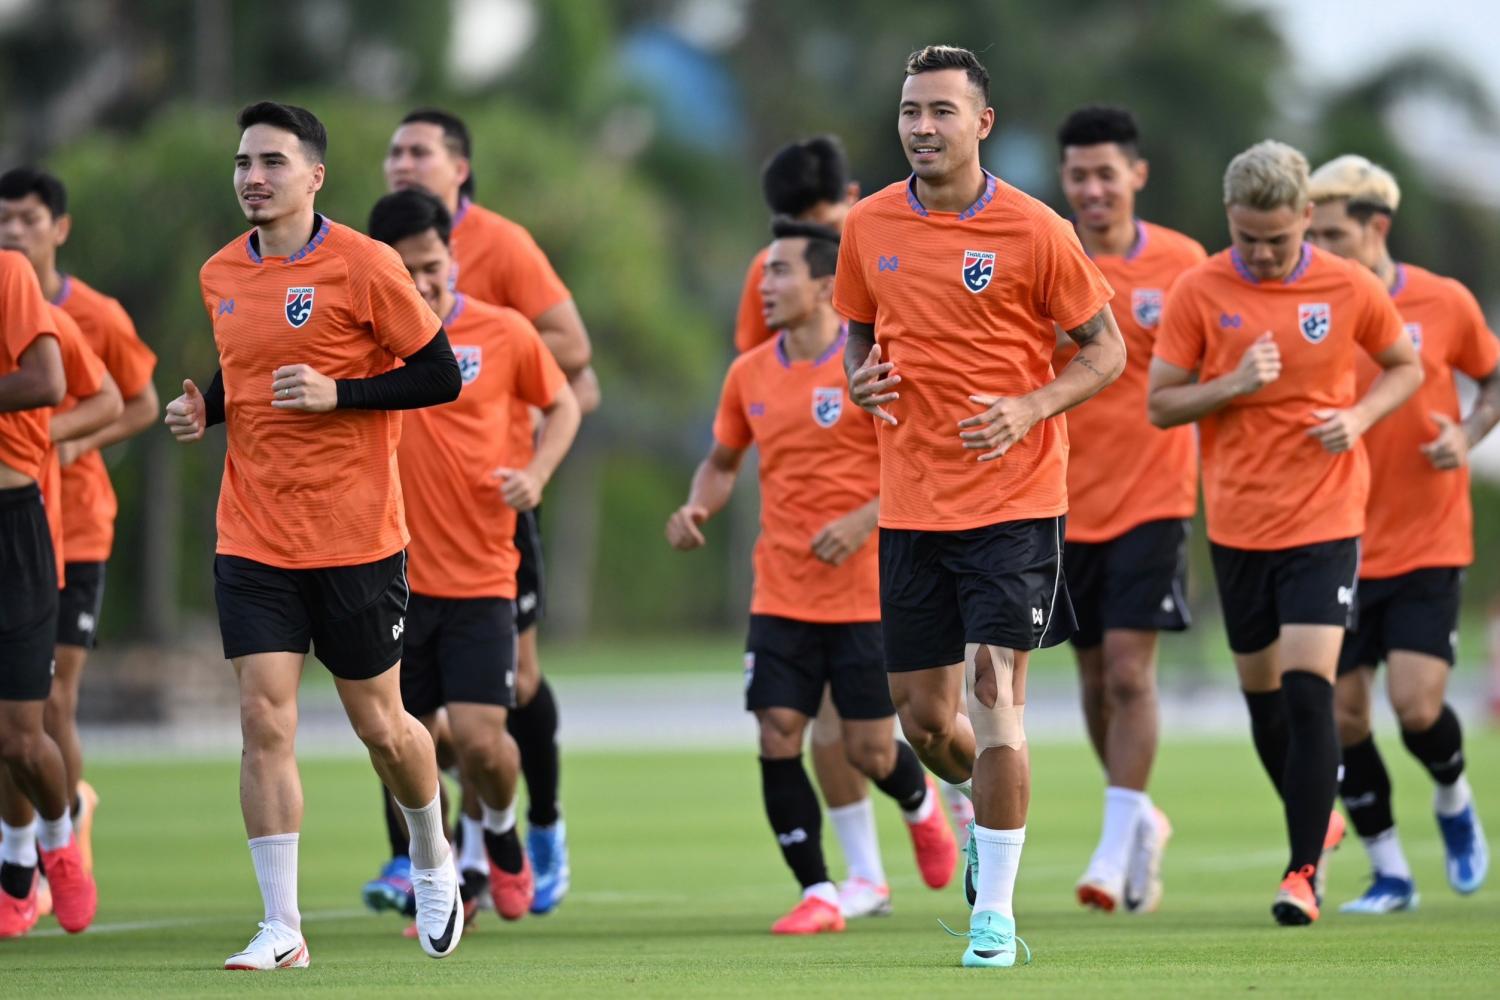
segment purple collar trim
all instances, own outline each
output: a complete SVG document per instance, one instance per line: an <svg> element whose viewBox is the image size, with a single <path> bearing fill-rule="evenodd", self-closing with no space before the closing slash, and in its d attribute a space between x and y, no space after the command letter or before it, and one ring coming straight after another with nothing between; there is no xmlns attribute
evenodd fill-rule
<svg viewBox="0 0 1500 1000"><path fill-rule="evenodd" d="M997 190L998 179L986 170L984 173L986 180L985 190L978 200L957 215L958 221L965 221L975 216L987 206L993 199ZM909 178L906 188L908 204L917 215L927 218L930 213L917 197L916 190L916 176L914 172Z"/></svg>
<svg viewBox="0 0 1500 1000"><path fill-rule="evenodd" d="M1395 266L1396 272L1395 283L1389 288L1389 294L1393 298L1399 295L1405 289L1407 282L1407 273L1405 265L1397 262Z"/></svg>
<svg viewBox="0 0 1500 1000"><path fill-rule="evenodd" d="M465 196L460 196L457 209L452 218L451 223L452 227L456 227L463 220L467 213L471 204L471 200Z"/></svg>
<svg viewBox="0 0 1500 1000"><path fill-rule="evenodd" d="M1136 236L1133 244L1124 257L1127 262L1136 260L1141 256L1148 242L1148 231L1139 219L1135 219L1134 224Z"/></svg>
<svg viewBox="0 0 1500 1000"><path fill-rule="evenodd" d="M1294 283L1304 276L1311 263L1313 255L1310 244L1304 242L1301 247L1301 252L1298 264L1288 276L1280 282L1284 285L1289 285ZM1261 284L1260 280L1256 278L1235 248L1231 248L1230 253L1231 262L1241 278L1252 284Z"/></svg>
<svg viewBox="0 0 1500 1000"><path fill-rule="evenodd" d="M461 293L456 293L454 299L454 304L447 315L443 320L443 326L448 329L460 316L464 310L466 302L466 297Z"/></svg>
<svg viewBox="0 0 1500 1000"><path fill-rule="evenodd" d="M848 330L847 323L841 323L839 336L835 340L813 363L814 367L822 366L843 351L847 338ZM778 360L783 367L790 369L792 362L787 353L785 345L787 334L784 329L777 336L775 351Z"/></svg>
<svg viewBox="0 0 1500 1000"><path fill-rule="evenodd" d="M299 250L285 259L283 263L288 264L296 263L316 250L322 243L330 230L331 221L326 217L318 213L315 217L320 223L311 240ZM263 259L257 248L256 233L252 232L247 238L246 245L247 252L253 263L258 264L263 263Z"/></svg>
<svg viewBox="0 0 1500 1000"><path fill-rule="evenodd" d="M52 301L53 305L61 307L68 301L72 291L71 276L62 272L60 286L57 295Z"/></svg>

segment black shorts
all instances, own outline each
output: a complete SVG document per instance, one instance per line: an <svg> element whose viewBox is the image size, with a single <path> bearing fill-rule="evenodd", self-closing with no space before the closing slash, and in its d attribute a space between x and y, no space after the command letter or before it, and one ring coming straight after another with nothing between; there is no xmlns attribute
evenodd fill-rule
<svg viewBox="0 0 1500 1000"><path fill-rule="evenodd" d="M1348 538L1277 550L1244 550L1211 543L1211 554L1230 648L1234 653L1249 654L1263 649L1278 640L1283 624L1329 625L1353 629L1357 619L1356 596L1358 585L1359 539Z"/></svg>
<svg viewBox="0 0 1500 1000"><path fill-rule="evenodd" d="M58 623L56 641L58 645L76 646L91 650L95 647L98 621L101 613L105 587L105 562L70 562L65 565L65 583L60 593Z"/></svg>
<svg viewBox="0 0 1500 1000"><path fill-rule="evenodd" d="M540 507L530 511L518 513L514 541L520 555L520 563L517 571L516 630L520 633L532 629L545 615L545 577L539 516Z"/></svg>
<svg viewBox="0 0 1500 1000"><path fill-rule="evenodd" d="M346 680L366 680L382 673L401 660L409 591L405 571L405 552L366 564L312 569L284 569L237 556L217 555L214 562L215 592L225 659L267 652L307 653L310 647L334 676Z"/></svg>
<svg viewBox="0 0 1500 1000"><path fill-rule="evenodd" d="M1021 650L1057 645L1071 634L1076 624L1061 565L1065 517L1007 522L961 531L879 530L882 622L887 671L898 672L963 663L967 642Z"/></svg>
<svg viewBox="0 0 1500 1000"><path fill-rule="evenodd" d="M820 709L825 686L831 688L832 700L841 718L855 720L885 719L895 715L883 661L879 622L811 623L777 616L752 615L745 646L746 709L790 708L814 718Z"/></svg>
<svg viewBox="0 0 1500 1000"><path fill-rule="evenodd" d="M1101 645L1105 630L1184 631L1191 623L1186 600L1187 546L1192 522L1185 519L1167 519L1143 523L1112 540L1096 543L1064 542L1064 572L1078 625L1070 640L1076 648L1087 649Z"/></svg>
<svg viewBox="0 0 1500 1000"><path fill-rule="evenodd" d="M446 704L461 702L515 708L517 636L513 601L506 598L455 599L412 594L406 617L405 652L401 667L401 692L406 711L417 717L427 716Z"/></svg>
<svg viewBox="0 0 1500 1000"><path fill-rule="evenodd" d="M1358 626L1346 634L1337 671L1341 675L1362 667L1376 667L1394 651L1407 651L1429 655L1443 660L1451 666L1455 663L1464 570L1457 568L1423 568L1390 578L1360 580L1358 586Z"/></svg>
<svg viewBox="0 0 1500 1000"><path fill-rule="evenodd" d="M42 701L50 695L57 627L58 595L55 555L39 488L34 484L0 491L0 585L0 701Z"/></svg>

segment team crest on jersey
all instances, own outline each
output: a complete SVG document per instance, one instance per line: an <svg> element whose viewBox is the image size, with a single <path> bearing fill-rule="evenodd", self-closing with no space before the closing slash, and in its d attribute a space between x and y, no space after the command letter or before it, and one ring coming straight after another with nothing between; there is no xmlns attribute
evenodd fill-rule
<svg viewBox="0 0 1500 1000"><path fill-rule="evenodd" d="M1299 329L1305 339L1314 344L1320 343L1328 336L1331 326L1331 309L1328 303L1301 303L1298 308L1298 319Z"/></svg>
<svg viewBox="0 0 1500 1000"><path fill-rule="evenodd" d="M460 371L463 385L467 385L473 382L479 376L482 365L482 349L478 346L454 345L453 349Z"/></svg>
<svg viewBox="0 0 1500 1000"><path fill-rule="evenodd" d="M964 286L973 293L982 292L990 283L993 276L996 256L994 252L971 250L965 250L963 258L962 274Z"/></svg>
<svg viewBox="0 0 1500 1000"><path fill-rule="evenodd" d="M1162 310L1164 295L1161 289L1141 288L1132 291L1132 314L1138 325L1147 329L1158 326Z"/></svg>
<svg viewBox="0 0 1500 1000"><path fill-rule="evenodd" d="M844 392L843 387L814 387L812 402L813 416L820 427L829 428L835 425L841 417Z"/></svg>
<svg viewBox="0 0 1500 1000"><path fill-rule="evenodd" d="M1420 352L1422 345L1422 324L1418 322L1404 324L1405 331L1410 338L1415 348Z"/></svg>
<svg viewBox="0 0 1500 1000"><path fill-rule="evenodd" d="M288 288L286 294L285 315L290 325L294 328L300 328L306 324L310 318L313 309L315 288L310 286Z"/></svg>

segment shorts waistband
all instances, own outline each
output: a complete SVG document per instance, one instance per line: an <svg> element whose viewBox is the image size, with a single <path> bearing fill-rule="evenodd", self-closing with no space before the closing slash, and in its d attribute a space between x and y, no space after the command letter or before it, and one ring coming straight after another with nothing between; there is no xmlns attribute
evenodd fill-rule
<svg viewBox="0 0 1500 1000"><path fill-rule="evenodd" d="M0 509L25 506L40 501L41 493L39 485L34 482L23 486L4 489L0 489Z"/></svg>

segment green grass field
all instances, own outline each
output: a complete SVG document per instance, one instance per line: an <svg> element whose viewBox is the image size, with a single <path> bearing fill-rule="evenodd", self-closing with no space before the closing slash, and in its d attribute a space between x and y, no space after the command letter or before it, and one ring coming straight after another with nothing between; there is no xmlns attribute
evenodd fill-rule
<svg viewBox="0 0 1500 1000"><path fill-rule="evenodd" d="M269 976L224 973L216 967L252 935L260 910L238 816L235 761L90 764L90 775L103 796L95 837L102 901L95 928L81 938L64 937L48 917L28 939L0 943L0 996L468 995L557 996L922 996L984 991L986 995L1155 997L1186 995L1317 996L1494 996L1499 982L1500 884L1463 899L1447 888L1425 780L1392 737L1386 741L1398 793L1397 809L1424 899L1419 913L1365 919L1330 914L1310 929L1278 929L1267 912L1284 856L1279 810L1246 742L1167 743L1153 791L1177 828L1166 862L1167 894L1162 911L1150 917L1103 916L1079 911L1070 895L1096 838L1101 781L1082 746L1034 746L1035 793L1018 894L1020 929L1037 956L1032 966L1010 970L958 969L962 943L943 934L937 917L962 927L967 915L958 886L934 893L918 884L904 831L892 806L877 806L896 910L893 917L854 923L844 935L773 940L766 928L796 897L760 811L752 752L577 754L565 759L564 792L573 852L573 893L557 913L507 926L485 913L452 958L434 963L400 935L399 920L359 913L358 888L380 862L383 842L373 777L362 760L316 760L304 764L307 809L301 863L301 902L313 967ZM1494 824L1500 819L1500 736L1474 732L1470 747L1474 785ZM1330 903L1362 891L1366 864L1357 843L1349 843L1333 862ZM824 830L832 868L842 868L831 830Z"/></svg>

